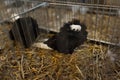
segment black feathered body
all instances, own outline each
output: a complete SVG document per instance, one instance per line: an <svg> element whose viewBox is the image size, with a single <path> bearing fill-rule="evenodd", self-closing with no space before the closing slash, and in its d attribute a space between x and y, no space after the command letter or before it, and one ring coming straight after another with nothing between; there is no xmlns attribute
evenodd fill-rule
<svg viewBox="0 0 120 80"><path fill-rule="evenodd" d="M80 23L79 20L74 20L72 21L67 23L66 22L62 28L61 26L60 32L49 39L44 43L46 44L53 49L59 51L57 52L66 53L71 53L69 54L73 53L74 49L84 43L87 39L87 34L88 34L86 30L86 26L85 25ZM81 31L75 31L70 29L70 25L73 25L71 24L80 25L81 25L82 29L81 27Z"/></svg>
<svg viewBox="0 0 120 80"><path fill-rule="evenodd" d="M38 25L36 20L31 17L23 17L25 18L21 18L17 19L14 23L13 21L13 26L9 33L10 33L10 35L11 39L19 42L23 44L25 48L30 47L30 45L34 42L38 35Z"/></svg>

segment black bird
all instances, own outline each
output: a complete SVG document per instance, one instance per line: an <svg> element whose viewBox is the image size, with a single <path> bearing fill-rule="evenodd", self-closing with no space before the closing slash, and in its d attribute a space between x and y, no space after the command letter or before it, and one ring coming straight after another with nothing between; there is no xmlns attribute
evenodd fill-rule
<svg viewBox="0 0 120 80"><path fill-rule="evenodd" d="M19 42L22 44L23 44L24 47L27 48L31 46L32 44L36 39L39 34L37 21L31 17L29 16L27 17L19 18L13 22L13 26L11 30L9 31L10 37L12 40Z"/></svg>
<svg viewBox="0 0 120 80"><path fill-rule="evenodd" d="M87 36L88 32L86 30L87 28L84 24L80 23L80 21L76 19L75 19L71 21L68 21L70 22L64 24L63 27L60 28L60 32L56 34L52 37L50 38L46 41L43 43L47 44L47 46L53 49L59 51L57 52L66 53L72 54L73 53L75 48L81 45L87 40Z"/></svg>

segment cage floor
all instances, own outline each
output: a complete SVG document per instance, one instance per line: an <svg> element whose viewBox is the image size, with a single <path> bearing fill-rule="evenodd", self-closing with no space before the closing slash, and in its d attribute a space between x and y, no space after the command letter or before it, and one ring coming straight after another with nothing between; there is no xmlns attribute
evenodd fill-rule
<svg viewBox="0 0 120 80"><path fill-rule="evenodd" d="M119 59L120 57L118 51L111 52L110 50L107 50L107 47L90 44L89 45L87 44L89 46L83 47L73 53L72 55L68 54L63 54L53 50L43 49L32 47L29 49L24 49L17 45L17 46L6 52L5 50L2 50L0 56L0 79L5 80L16 80L14 79L23 80L101 80L99 79L106 80L115 80L120 79L119 71L120 69L120 63Z"/></svg>
<svg viewBox="0 0 120 80"><path fill-rule="evenodd" d="M17 80L15 79L22 80L102 80L115 80L120 79L120 72L119 74L120 68L120 59L119 61L120 55L120 49L114 48L107 49L109 48L105 46L88 43L87 42L83 45L85 46L81 46L72 54L64 54L53 50L45 49L34 47L28 48L30 49L26 49L22 48L18 43L16 46L10 46L12 45L12 41L9 45L8 39L8 44L2 49L0 51L0 79L5 80ZM49 34L45 36L45 34L41 34L40 41L41 43L41 40L47 38L51 36ZM7 37L5 38L0 38L3 39L9 38ZM39 38L38 41L39 43Z"/></svg>

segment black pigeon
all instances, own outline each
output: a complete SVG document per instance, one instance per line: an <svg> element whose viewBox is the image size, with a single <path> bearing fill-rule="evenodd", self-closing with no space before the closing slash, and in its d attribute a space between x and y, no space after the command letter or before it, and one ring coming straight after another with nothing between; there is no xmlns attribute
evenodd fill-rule
<svg viewBox="0 0 120 80"><path fill-rule="evenodd" d="M48 45L48 47L52 48L53 49L59 51L57 52L66 53L72 54L73 53L75 48L81 45L87 40L87 36L88 32L85 30L87 29L85 25L81 23L80 22L79 20L75 19L69 22L64 24L63 27L60 28L60 32L56 34L52 37L50 38L46 41L44 43Z"/></svg>
<svg viewBox="0 0 120 80"><path fill-rule="evenodd" d="M10 38L15 41L20 42L22 44L23 44L24 47L27 48L31 46L34 41L35 41L39 34L37 21L31 17L29 16L27 17L25 17L17 19L14 23L13 21L13 26L9 33L10 34Z"/></svg>

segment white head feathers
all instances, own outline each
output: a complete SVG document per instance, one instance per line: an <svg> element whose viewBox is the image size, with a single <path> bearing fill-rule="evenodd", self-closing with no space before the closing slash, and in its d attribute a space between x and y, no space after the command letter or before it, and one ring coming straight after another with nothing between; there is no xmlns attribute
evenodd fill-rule
<svg viewBox="0 0 120 80"><path fill-rule="evenodd" d="M80 31L81 30L81 26L80 25L76 25L72 24L73 25L70 25L71 30L78 31Z"/></svg>

